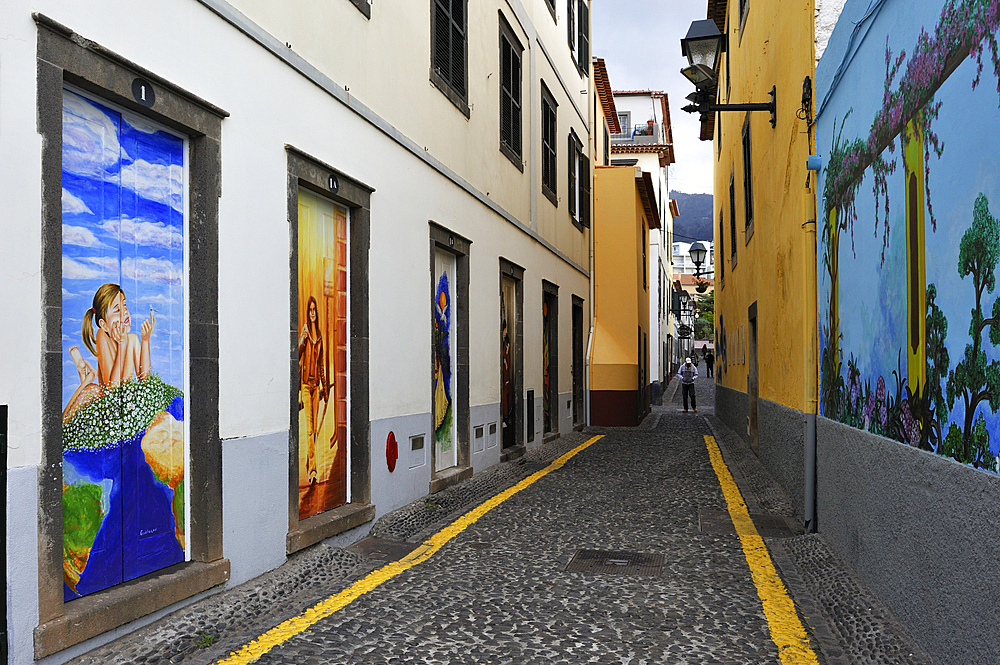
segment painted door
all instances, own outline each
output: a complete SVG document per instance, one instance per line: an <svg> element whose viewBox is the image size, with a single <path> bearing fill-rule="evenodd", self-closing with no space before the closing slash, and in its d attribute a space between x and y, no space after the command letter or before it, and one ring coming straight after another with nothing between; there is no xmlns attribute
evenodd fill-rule
<svg viewBox="0 0 1000 665"><path fill-rule="evenodd" d="M749 319L748 352L748 358L749 362L748 373L749 419L749 428L750 446L756 454L759 447L759 420L758 416L759 396L758 350L757 317Z"/></svg>
<svg viewBox="0 0 1000 665"><path fill-rule="evenodd" d="M552 394L556 381L552 356L554 350L553 337L554 315L552 297L546 292L543 296L542 309L542 320L543 328L542 333L543 389L542 393L543 425L543 433L552 432L556 423L556 416L554 412L557 400Z"/></svg>
<svg viewBox="0 0 1000 665"><path fill-rule="evenodd" d="M185 560L186 545L185 492L186 467L183 387L186 379L185 272L185 141L156 125L68 90L63 95L62 211L63 371L62 389L64 599L71 600Z"/></svg>
<svg viewBox="0 0 1000 665"><path fill-rule="evenodd" d="M434 425L434 472L457 466L457 443L454 400L456 379L454 371L456 344L454 307L456 256L438 248L435 252L435 266L433 280L432 327L433 351L432 406Z"/></svg>
<svg viewBox="0 0 1000 665"><path fill-rule="evenodd" d="M349 500L348 371L348 258L347 243L349 210L327 199L300 188L298 224L298 382L297 389L299 408L298 431L299 440L299 518L304 519L344 504Z"/></svg>
<svg viewBox="0 0 1000 665"><path fill-rule="evenodd" d="M517 370L516 365L516 281L508 276L502 275L500 289L501 394L502 447L507 448L516 445L516 420L515 395Z"/></svg>
<svg viewBox="0 0 1000 665"><path fill-rule="evenodd" d="M573 316L572 324L573 346L572 378L573 390L573 423L577 424L583 420L584 413L584 383L583 374L584 370L583 347L583 307L575 303L572 310Z"/></svg>

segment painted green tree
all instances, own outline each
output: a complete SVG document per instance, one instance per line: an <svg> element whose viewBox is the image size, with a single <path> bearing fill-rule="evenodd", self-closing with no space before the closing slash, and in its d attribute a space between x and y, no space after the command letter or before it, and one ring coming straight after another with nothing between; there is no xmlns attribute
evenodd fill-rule
<svg viewBox="0 0 1000 665"><path fill-rule="evenodd" d="M925 417L919 419L921 423L921 440L920 447L932 451L941 451L944 438L941 423L947 421L948 409L942 383L947 377L950 364L950 358L945 342L948 330L947 318L936 303L937 293L935 284L929 284L926 291L927 314L926 335L927 382L923 400L914 400L914 404L920 403L924 409Z"/></svg>
<svg viewBox="0 0 1000 665"><path fill-rule="evenodd" d="M974 203L972 225L963 235L959 249L958 272L963 279L971 275L975 294L975 307L971 311L969 334L972 343L966 345L963 358L949 374L947 384L948 407L953 409L956 398L964 401L964 425L961 432L956 424L952 424L940 452L964 463L993 470L996 460L989 450L989 435L982 412L975 418L978 405L985 404L995 413L1000 402L1000 361L988 361L982 343L982 334L988 327L990 345L1000 345L1000 299L993 299L990 319L983 316L983 294L993 294L995 286L995 272L1000 256L1000 222L990 212L988 198L981 192Z"/></svg>

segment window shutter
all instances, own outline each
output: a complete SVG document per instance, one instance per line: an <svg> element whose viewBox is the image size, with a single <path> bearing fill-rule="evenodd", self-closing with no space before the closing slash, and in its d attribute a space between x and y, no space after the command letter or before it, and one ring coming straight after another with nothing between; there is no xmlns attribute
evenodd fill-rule
<svg viewBox="0 0 1000 665"><path fill-rule="evenodd" d="M589 9L586 0L579 0L578 25L579 31L578 54L577 52L578 63L581 73L588 76L589 70Z"/></svg>
<svg viewBox="0 0 1000 665"><path fill-rule="evenodd" d="M513 108L512 99L513 49L506 37L501 34L501 65L500 134L501 142L513 148L512 118Z"/></svg>
<svg viewBox="0 0 1000 665"><path fill-rule="evenodd" d="M521 156L521 150L522 138L521 133L522 129L521 114L521 54L512 47L511 51L512 55L511 62L511 134L512 142L511 146L517 155Z"/></svg>
<svg viewBox="0 0 1000 665"><path fill-rule="evenodd" d="M464 97L466 93L465 68L465 37L464 0L452 0L451 33L451 84L460 95Z"/></svg>
<svg viewBox="0 0 1000 665"><path fill-rule="evenodd" d="M576 220L576 190L577 186L576 177L577 148L575 138L571 132L568 137L568 202L570 218Z"/></svg>
<svg viewBox="0 0 1000 665"><path fill-rule="evenodd" d="M575 49L577 37L577 31L575 27L574 14L575 16L575 7L577 0L568 0L567 5L568 42L572 54Z"/></svg>
<svg viewBox="0 0 1000 665"><path fill-rule="evenodd" d="M590 168L590 161L584 153L581 153L579 159L580 197L579 195L580 221L581 225L588 228L590 227L590 181L591 177Z"/></svg>
<svg viewBox="0 0 1000 665"><path fill-rule="evenodd" d="M448 8L442 0L436 0L435 5L433 56L433 64L434 68L442 78L448 79L450 75L450 63L451 59L450 46L450 13Z"/></svg>

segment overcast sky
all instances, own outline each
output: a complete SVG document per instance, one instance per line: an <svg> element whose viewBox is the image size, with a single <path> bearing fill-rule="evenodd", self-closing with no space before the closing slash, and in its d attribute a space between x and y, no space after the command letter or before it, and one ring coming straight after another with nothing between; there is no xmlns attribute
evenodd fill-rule
<svg viewBox="0 0 1000 665"><path fill-rule="evenodd" d="M692 21L706 18L708 0L592 0L592 55L604 58L613 90L638 89L662 90L668 93L676 162L669 170L670 188L684 193L711 193L713 185L713 142L699 140L700 125L697 115L683 112L681 108L689 103L683 98L695 89L679 71L687 64L680 50L680 43Z"/></svg>

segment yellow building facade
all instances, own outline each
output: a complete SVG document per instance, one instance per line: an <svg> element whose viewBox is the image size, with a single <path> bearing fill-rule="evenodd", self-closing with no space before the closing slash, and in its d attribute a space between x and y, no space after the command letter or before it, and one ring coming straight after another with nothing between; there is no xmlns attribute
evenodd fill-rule
<svg viewBox="0 0 1000 665"><path fill-rule="evenodd" d="M725 49L717 64L716 104L767 103L774 88L776 105L773 127L768 111L723 111L702 116L702 140L714 139L715 175L714 188L717 414L748 442L804 512L804 465L810 438L814 439L817 392L815 210L815 174L807 169L807 157L814 152L812 88L815 58L814 1L760 0L709 0L708 16L725 36Z"/></svg>
<svg viewBox="0 0 1000 665"><path fill-rule="evenodd" d="M594 225L594 324L590 363L590 412L592 425L617 426L635 426L649 411L648 387L650 379L646 374L649 355L649 282L647 249L650 230L660 226L651 174L630 166L598 166L594 175L595 208Z"/></svg>

